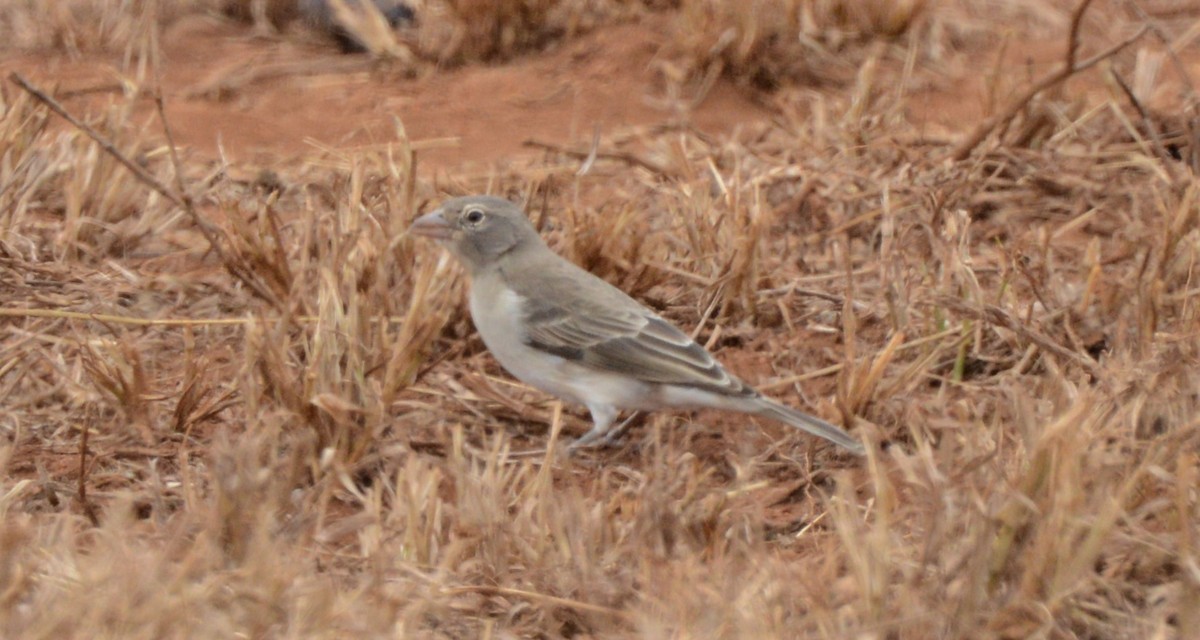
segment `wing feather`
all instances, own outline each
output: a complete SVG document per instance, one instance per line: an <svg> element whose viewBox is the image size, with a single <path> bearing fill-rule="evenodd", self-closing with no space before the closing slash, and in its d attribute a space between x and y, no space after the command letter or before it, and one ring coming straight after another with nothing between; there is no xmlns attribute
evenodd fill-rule
<svg viewBox="0 0 1200 640"><path fill-rule="evenodd" d="M586 272L579 270L574 272L540 272L539 280L545 288L536 292L515 287L524 299L525 343L530 346L596 369L635 377L645 382L686 386L732 395L753 396L756 392L726 371L706 350L677 328L610 285ZM509 282L519 282L522 278L514 278Z"/></svg>

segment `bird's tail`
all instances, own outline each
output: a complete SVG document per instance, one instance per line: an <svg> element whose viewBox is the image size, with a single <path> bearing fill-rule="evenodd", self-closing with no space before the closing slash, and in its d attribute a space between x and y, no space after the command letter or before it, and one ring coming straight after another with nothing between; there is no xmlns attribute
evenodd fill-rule
<svg viewBox="0 0 1200 640"><path fill-rule="evenodd" d="M858 455L865 455L865 450L862 444L841 428L817 418L786 406L764 397L759 398L757 415L771 418L808 433L825 439L846 449Z"/></svg>

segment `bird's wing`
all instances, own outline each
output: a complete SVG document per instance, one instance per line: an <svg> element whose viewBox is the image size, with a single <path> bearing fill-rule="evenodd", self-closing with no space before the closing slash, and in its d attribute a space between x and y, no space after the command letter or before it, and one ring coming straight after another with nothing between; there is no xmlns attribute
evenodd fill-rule
<svg viewBox="0 0 1200 640"><path fill-rule="evenodd" d="M728 372L700 345L674 326L599 278L581 269L554 264L548 265L534 278L516 278L523 283L536 282L539 289L518 285L513 288L522 296L526 343L530 346L596 369L630 376L645 382L687 386L725 395L752 396L757 393Z"/></svg>

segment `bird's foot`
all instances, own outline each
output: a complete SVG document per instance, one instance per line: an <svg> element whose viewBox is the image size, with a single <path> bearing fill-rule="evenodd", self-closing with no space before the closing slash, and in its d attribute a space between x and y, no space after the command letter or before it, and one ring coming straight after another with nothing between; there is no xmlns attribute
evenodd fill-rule
<svg viewBox="0 0 1200 640"><path fill-rule="evenodd" d="M570 444L567 448L568 456L583 449L597 449L614 447L618 446L637 418L641 417L641 412L634 412L615 428L600 430L593 428Z"/></svg>

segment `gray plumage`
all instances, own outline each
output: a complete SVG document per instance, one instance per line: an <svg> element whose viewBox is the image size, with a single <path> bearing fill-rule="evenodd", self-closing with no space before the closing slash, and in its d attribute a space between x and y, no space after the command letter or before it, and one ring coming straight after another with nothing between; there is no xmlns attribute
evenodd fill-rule
<svg viewBox="0 0 1200 640"><path fill-rule="evenodd" d="M615 287L552 252L517 205L491 195L454 198L413 223L412 232L439 240L466 266L471 278L470 306L473 320L486 345L504 368L522 381L566 400L588 406L595 426L572 446L585 446L605 437L620 410L656 410L666 408L717 408L768 417L828 440L860 455L863 446L839 427L766 398L726 370L704 348L674 326Z"/></svg>

